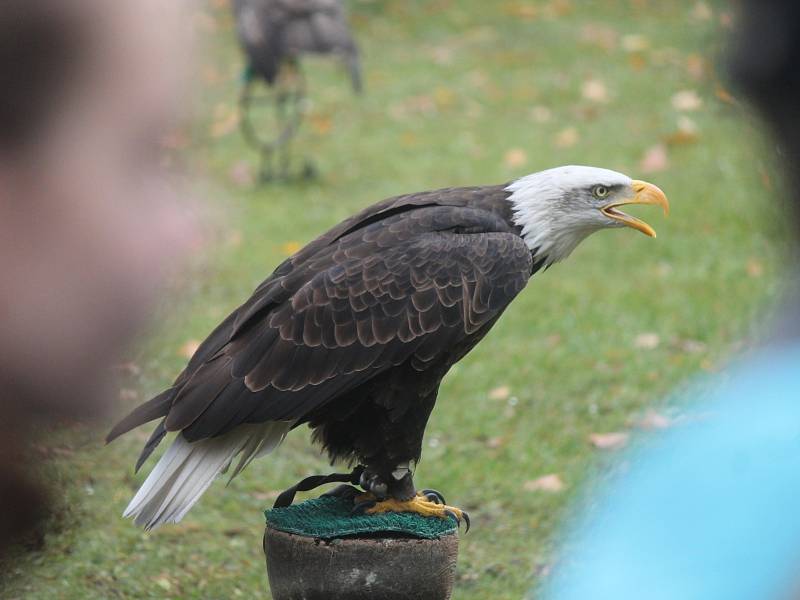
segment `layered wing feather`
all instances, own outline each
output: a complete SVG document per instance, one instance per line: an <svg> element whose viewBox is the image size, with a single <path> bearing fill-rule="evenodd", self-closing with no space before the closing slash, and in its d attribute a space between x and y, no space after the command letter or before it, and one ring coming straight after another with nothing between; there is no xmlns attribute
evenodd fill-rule
<svg viewBox="0 0 800 600"><path fill-rule="evenodd" d="M240 308L230 315L203 343L172 388L146 409L138 409L112 432L114 437L147 419L166 417L158 434L180 430L189 442L220 436L245 423L300 422L322 406L387 369L408 362L420 372L495 319L526 284L532 268L530 251L504 216L470 200L491 196L486 187L457 190L445 190L391 199L374 206L337 226L281 265Z"/></svg>

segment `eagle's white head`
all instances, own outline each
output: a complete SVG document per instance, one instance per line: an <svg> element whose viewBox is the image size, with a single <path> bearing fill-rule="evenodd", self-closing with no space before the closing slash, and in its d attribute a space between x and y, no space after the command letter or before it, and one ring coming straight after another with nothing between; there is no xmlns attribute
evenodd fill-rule
<svg viewBox="0 0 800 600"><path fill-rule="evenodd" d="M651 237L656 235L652 227L643 221L619 211L618 207L629 204L652 204L661 206L668 215L669 205L665 194L653 184L632 179L623 174L606 169L584 166L563 166L535 173L516 180L505 189L511 193L509 199L513 206L515 224L522 228L522 236L529 248L546 266L566 258L582 240L594 232L605 228L629 226Z"/></svg>

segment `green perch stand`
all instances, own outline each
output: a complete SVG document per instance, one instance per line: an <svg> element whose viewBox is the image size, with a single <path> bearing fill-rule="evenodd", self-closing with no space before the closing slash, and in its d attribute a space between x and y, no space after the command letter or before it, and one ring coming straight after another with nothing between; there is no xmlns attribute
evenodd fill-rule
<svg viewBox="0 0 800 600"><path fill-rule="evenodd" d="M424 517L410 513L388 513L373 515L352 515L352 501L344 498L323 496L300 504L265 511L266 523L264 545L270 589L274 600L386 600L416 598L428 600L446 600L451 597L456 571L459 537L455 520Z"/></svg>

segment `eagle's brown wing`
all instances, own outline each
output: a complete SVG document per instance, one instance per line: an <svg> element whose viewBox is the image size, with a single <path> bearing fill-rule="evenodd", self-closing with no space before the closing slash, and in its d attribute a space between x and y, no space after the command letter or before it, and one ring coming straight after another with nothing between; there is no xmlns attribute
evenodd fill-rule
<svg viewBox="0 0 800 600"><path fill-rule="evenodd" d="M285 263L203 343L173 387L132 413L109 434L110 439L152 418L166 417L145 450L145 457L167 431L182 431L189 442L219 435L244 423L297 420L387 369L408 361L420 370L498 316L526 284L532 269L530 250L506 221L490 211L461 206L395 200L372 208L368 217L357 216L318 239Z"/></svg>

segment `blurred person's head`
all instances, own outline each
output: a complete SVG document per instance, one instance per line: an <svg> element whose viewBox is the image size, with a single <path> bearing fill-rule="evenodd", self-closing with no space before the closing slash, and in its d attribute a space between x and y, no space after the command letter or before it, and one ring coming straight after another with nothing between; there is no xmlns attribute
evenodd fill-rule
<svg viewBox="0 0 800 600"><path fill-rule="evenodd" d="M0 8L0 162L0 379L6 401L24 400L27 408L44 401L49 412L57 408L70 415L77 404L95 399L105 371L139 323L154 290L185 232L163 170L160 141L177 113L182 76L179 46L180 29L174 2L152 0L112 3L96 0L7 0Z"/></svg>
<svg viewBox="0 0 800 600"><path fill-rule="evenodd" d="M95 411L111 369L140 325L159 284L183 246L189 233L164 173L160 142L179 110L183 77L184 33L177 3L158 0L111 2L100 0L7 0L0 5L0 391L0 503L18 501L16 507L31 507L35 491L14 473L14 437L23 438L29 425L46 417L87 416ZM12 507L0 506L7 523L22 526ZM9 532L0 527L0 546Z"/></svg>

